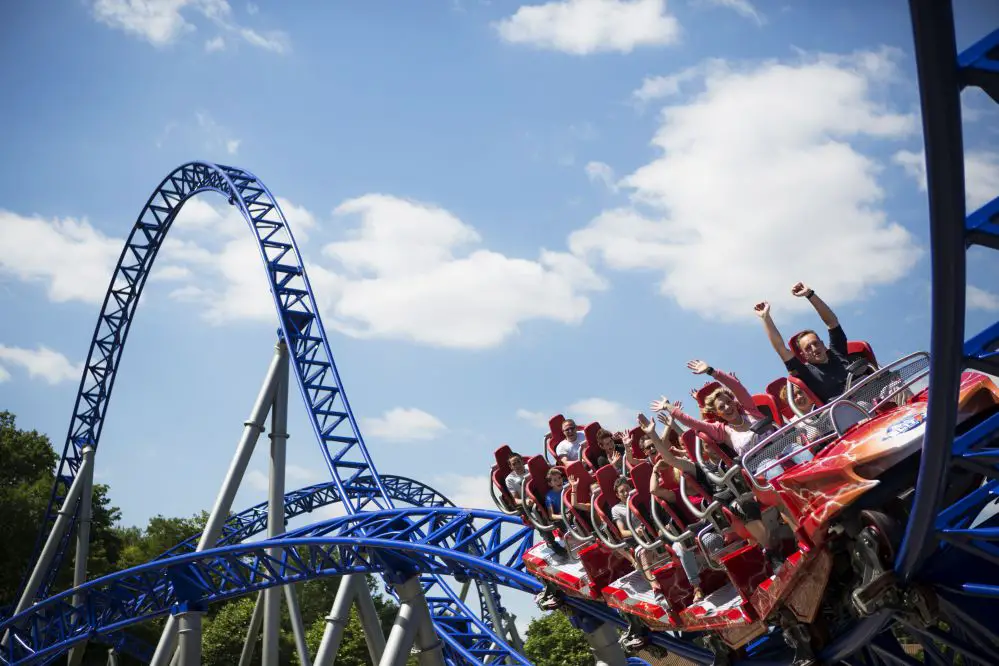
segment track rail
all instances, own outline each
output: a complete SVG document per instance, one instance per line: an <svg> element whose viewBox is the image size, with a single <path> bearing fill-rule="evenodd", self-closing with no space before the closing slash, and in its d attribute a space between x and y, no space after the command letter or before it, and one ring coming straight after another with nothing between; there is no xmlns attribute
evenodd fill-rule
<svg viewBox="0 0 999 666"><path fill-rule="evenodd" d="M296 382L308 408L311 425L332 478L332 483L348 514L394 508L394 503L372 462L347 399L319 314L300 252L278 204L265 185L250 172L229 166L194 161L178 167L159 184L147 201L129 235L113 275L98 318L82 376L68 433L33 558L37 559L42 544L79 469L85 445L97 450L124 348L144 285L164 240L181 207L190 198L202 192L217 192L240 210L254 236L264 266L282 335L288 346ZM423 585L435 595L431 610L437 628L446 633L456 617L469 612L444 579L426 577ZM35 599L47 597L68 548L72 530L67 530ZM515 657L516 653L500 637L492 635L494 645ZM357 486L358 480L366 478L367 492L357 494L346 491ZM70 507L75 523L78 506Z"/></svg>

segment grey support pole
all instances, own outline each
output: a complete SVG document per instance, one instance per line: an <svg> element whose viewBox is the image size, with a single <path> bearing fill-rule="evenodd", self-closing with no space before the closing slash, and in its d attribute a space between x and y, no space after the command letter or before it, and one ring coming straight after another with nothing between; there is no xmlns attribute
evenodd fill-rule
<svg viewBox="0 0 999 666"><path fill-rule="evenodd" d="M94 466L92 461L85 470L81 469L79 473L84 477L84 485L81 492L74 565L74 576L73 587L77 588L86 582L89 553L92 516L93 482ZM83 642L71 648L69 656L69 666L79 666L82 662L87 643ZM74 595L73 602L78 608L83 602L82 595Z"/></svg>
<svg viewBox="0 0 999 666"><path fill-rule="evenodd" d="M288 388L288 358L286 352L281 358L272 410L272 430L271 434L267 537L272 539L279 536L285 532L285 518L284 505L286 458ZM263 590L263 631L262 666L279 666L280 615L281 595L281 587L271 587ZM281 555L277 550L269 549L269 553L273 558Z"/></svg>
<svg viewBox="0 0 999 666"><path fill-rule="evenodd" d="M240 657L239 666L250 666L255 649L256 641L259 634L262 618L263 609L262 592L258 592L256 601L244 644Z"/></svg>
<svg viewBox="0 0 999 666"><path fill-rule="evenodd" d="M119 666L119 662L116 650L113 648L108 649L108 658L105 666Z"/></svg>
<svg viewBox="0 0 999 666"><path fill-rule="evenodd" d="M603 623L593 631L584 634L596 659L596 666L627 666L627 657L623 649L618 642L618 632L607 623Z"/></svg>
<svg viewBox="0 0 999 666"><path fill-rule="evenodd" d="M404 666L414 642L419 654L419 662L421 666L444 666L442 645L436 633L420 580L418 576L414 576L403 583L395 586L400 602L400 609L386 644L384 655L378 666Z"/></svg>
<svg viewBox="0 0 999 666"><path fill-rule="evenodd" d="M326 627L313 666L333 666L335 661L345 628L349 620L351 607L357 594L355 573L341 577L340 584L329 614L326 618ZM375 659L372 663L379 663Z"/></svg>
<svg viewBox="0 0 999 666"><path fill-rule="evenodd" d="M355 574L357 592L356 601L361 624L370 656L373 664L378 664L382 658L385 650L386 642L380 619L371 594L363 574Z"/></svg>
<svg viewBox="0 0 999 666"><path fill-rule="evenodd" d="M405 666L415 639L417 631L417 625L420 619L418 608L407 601L402 601L402 595L400 592L400 607L386 643L382 659L378 662L378 666Z"/></svg>
<svg viewBox="0 0 999 666"><path fill-rule="evenodd" d="M202 613L197 611L186 611L177 614L179 629L179 648L178 652L180 656L179 666L201 666Z"/></svg>
<svg viewBox="0 0 999 666"><path fill-rule="evenodd" d="M273 402L280 376L279 372L283 367L287 377L287 347L282 339L275 346L275 352L265 379L252 410L250 417L244 424L244 431L201 538L196 549L198 552L214 546L218 540L259 436L264 427L264 422ZM167 620L151 662L149 666L167 666L175 646L178 626L175 617L171 615Z"/></svg>
<svg viewBox="0 0 999 666"><path fill-rule="evenodd" d="M305 632L300 609L294 584L288 584L284 586L285 600L288 606L290 619L297 651L299 656L299 662L301 666L311 666L309 651L306 641Z"/></svg>

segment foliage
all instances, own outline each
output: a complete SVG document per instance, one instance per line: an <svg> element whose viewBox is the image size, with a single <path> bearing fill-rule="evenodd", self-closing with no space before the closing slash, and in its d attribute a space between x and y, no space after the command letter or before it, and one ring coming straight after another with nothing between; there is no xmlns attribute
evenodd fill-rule
<svg viewBox="0 0 999 666"><path fill-rule="evenodd" d="M595 663L584 634L573 626L562 612L553 612L532 620L527 630L527 637L525 643L525 652L529 661L537 666L562 666L568 664L576 666L591 666Z"/></svg>
<svg viewBox="0 0 999 666"><path fill-rule="evenodd" d="M58 457L47 436L37 432L17 429L15 415L0 411L0 481L0 563L0 607L15 603L17 591L31 557L49 499ZM88 561L90 578L114 571L121 547L114 525L121 517L117 507L111 506L106 485L95 484L92 506L91 551ZM72 581L72 556L65 558L55 584L57 589L68 587Z"/></svg>

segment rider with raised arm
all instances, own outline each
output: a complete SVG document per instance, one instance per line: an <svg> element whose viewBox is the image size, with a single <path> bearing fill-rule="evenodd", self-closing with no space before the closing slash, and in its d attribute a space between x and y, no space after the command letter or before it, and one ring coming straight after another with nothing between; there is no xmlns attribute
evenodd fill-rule
<svg viewBox="0 0 999 666"><path fill-rule="evenodd" d="M764 415L755 404L749 391L733 376L713 368L702 360L692 360L686 366L695 374L709 374L722 385L704 399L704 411L716 417L718 421L710 422L694 418L683 412L681 403L671 404L664 398L651 404L656 411L667 411L678 423L705 435L713 441L727 443L737 455L741 455L757 442L759 434L772 428L772 419Z"/></svg>
<svg viewBox="0 0 999 666"><path fill-rule="evenodd" d="M762 321L772 346L784 363L788 371L797 375L819 399L827 403L842 394L846 388L849 374L847 339L838 319L829 307L813 290L799 281L791 289L792 295L808 300L829 330L829 347L824 343L814 330L805 330L794 338L804 360L798 359L785 343L770 314L770 304L765 301L755 305L755 311Z"/></svg>

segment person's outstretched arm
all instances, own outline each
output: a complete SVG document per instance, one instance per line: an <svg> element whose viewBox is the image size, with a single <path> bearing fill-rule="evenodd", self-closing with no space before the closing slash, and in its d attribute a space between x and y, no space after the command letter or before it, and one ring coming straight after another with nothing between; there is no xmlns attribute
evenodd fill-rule
<svg viewBox="0 0 999 666"><path fill-rule="evenodd" d="M772 346L775 351L785 363L793 358L794 355L785 343L780 332L773 321L770 312L770 304L765 301L755 305L755 311L762 321L769 340Z"/></svg>
<svg viewBox="0 0 999 666"><path fill-rule="evenodd" d="M807 285L799 281L792 287L791 291L794 296L805 298L811 304L826 326L831 330L841 325L840 324L837 317L828 305Z"/></svg>

